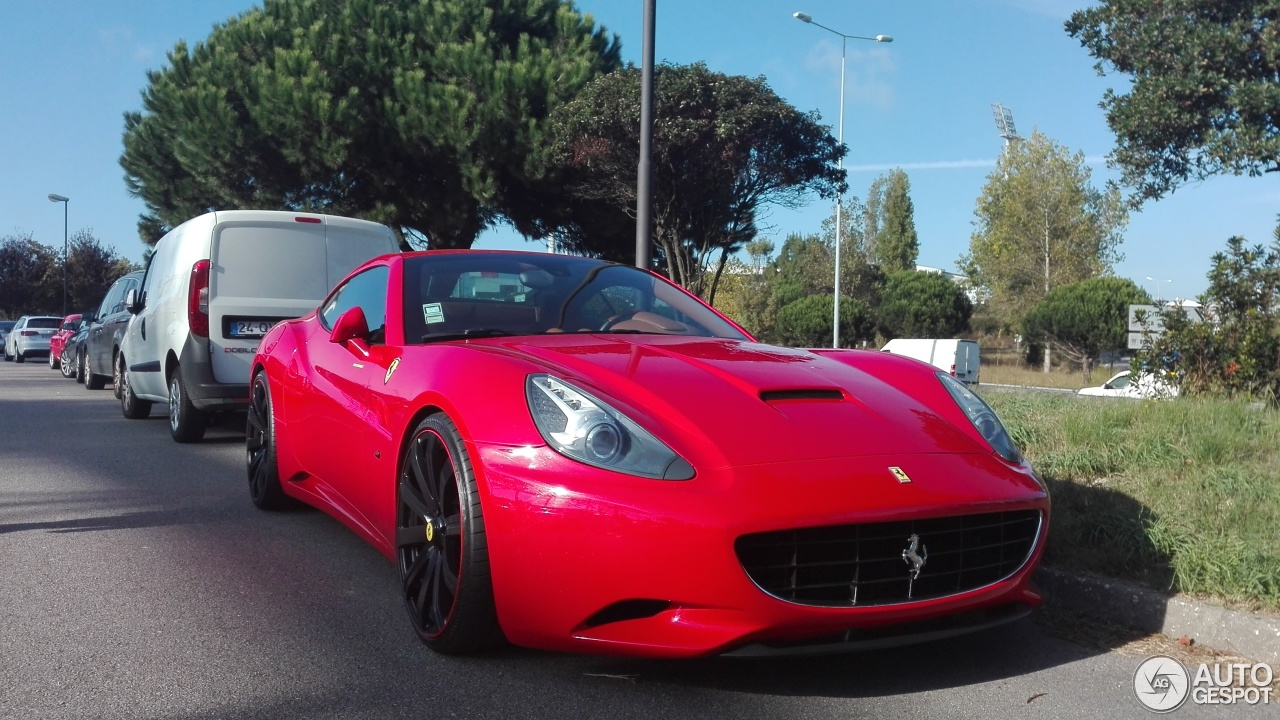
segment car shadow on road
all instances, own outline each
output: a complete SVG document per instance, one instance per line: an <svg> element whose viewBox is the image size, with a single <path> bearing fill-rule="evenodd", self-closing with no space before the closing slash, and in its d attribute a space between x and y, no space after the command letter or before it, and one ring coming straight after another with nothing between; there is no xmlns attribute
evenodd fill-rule
<svg viewBox="0 0 1280 720"><path fill-rule="evenodd" d="M105 515L61 520L0 524L0 534L34 530L44 530L54 533L64 533L143 528L185 524L187 522L170 511L141 511L139 512L127 512L116 515Z"/></svg>

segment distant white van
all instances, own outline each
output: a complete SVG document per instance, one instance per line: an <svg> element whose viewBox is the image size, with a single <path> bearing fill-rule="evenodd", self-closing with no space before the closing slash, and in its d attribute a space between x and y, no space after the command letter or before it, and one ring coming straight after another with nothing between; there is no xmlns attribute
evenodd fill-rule
<svg viewBox="0 0 1280 720"><path fill-rule="evenodd" d="M277 321L302 316L315 309L334 285L363 261L398 250L390 228L377 223L343 217L283 211L218 211L195 217L166 234L156 245L141 286L125 298L132 317L120 350L121 406L126 418L147 417L153 402L168 403L171 436L180 443L201 440L211 413L248 407L251 364L260 339Z"/></svg>
<svg viewBox="0 0 1280 720"><path fill-rule="evenodd" d="M980 354L979 343L973 340L953 339L892 339L880 350L920 360L946 372L968 384L978 384L980 372Z"/></svg>

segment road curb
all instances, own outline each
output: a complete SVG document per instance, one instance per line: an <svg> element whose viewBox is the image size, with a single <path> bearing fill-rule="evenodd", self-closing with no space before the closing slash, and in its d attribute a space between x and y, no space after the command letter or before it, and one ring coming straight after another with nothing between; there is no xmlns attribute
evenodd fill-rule
<svg viewBox="0 0 1280 720"><path fill-rule="evenodd" d="M1111 622L1149 632L1159 632L1173 638L1189 637L1199 645L1280 666L1280 618L1237 610L1181 596L1171 596L1121 581L1042 567L1035 573L1035 581L1044 592L1047 603Z"/></svg>

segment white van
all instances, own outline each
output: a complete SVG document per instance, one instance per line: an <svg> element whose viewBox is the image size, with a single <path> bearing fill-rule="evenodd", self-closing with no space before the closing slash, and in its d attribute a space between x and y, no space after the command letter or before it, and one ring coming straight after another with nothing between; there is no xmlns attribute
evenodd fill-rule
<svg viewBox="0 0 1280 720"><path fill-rule="evenodd" d="M304 315L315 309L330 289L351 270L368 259L398 250L390 228L378 223L341 217L283 211L218 211L195 217L166 234L156 245L139 292L129 294L126 301L132 317L120 350L121 406L126 418L147 417L153 402L168 403L171 435L177 442L193 442L202 438L211 412L245 409L249 401L249 373L259 340L277 321Z"/></svg>
<svg viewBox="0 0 1280 720"><path fill-rule="evenodd" d="M978 384L980 371L980 351L978 342L973 340L951 339L892 339L883 347L882 351L913 358L929 364L944 371L968 384Z"/></svg>

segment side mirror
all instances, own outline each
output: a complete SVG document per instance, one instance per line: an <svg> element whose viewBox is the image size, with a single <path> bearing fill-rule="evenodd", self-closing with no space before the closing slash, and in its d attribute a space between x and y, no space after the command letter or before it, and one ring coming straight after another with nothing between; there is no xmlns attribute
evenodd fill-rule
<svg viewBox="0 0 1280 720"><path fill-rule="evenodd" d="M352 341L358 341L361 346L365 345L369 336L367 321L361 308L353 307L346 311L339 317L330 334L330 342L338 344L346 344ZM367 346L358 348L367 355Z"/></svg>
<svg viewBox="0 0 1280 720"><path fill-rule="evenodd" d="M137 315L142 310L144 306L138 289L134 288L128 291L126 295L125 304L127 311L131 314Z"/></svg>

